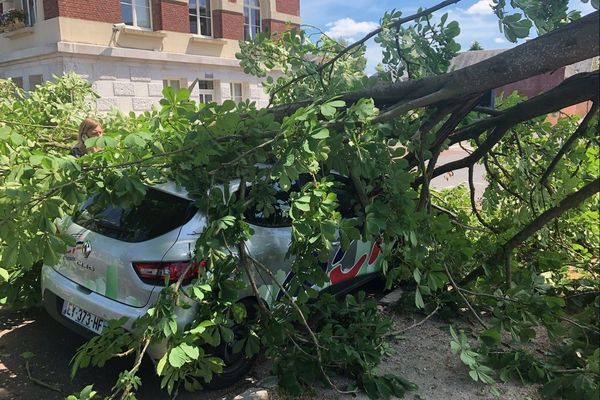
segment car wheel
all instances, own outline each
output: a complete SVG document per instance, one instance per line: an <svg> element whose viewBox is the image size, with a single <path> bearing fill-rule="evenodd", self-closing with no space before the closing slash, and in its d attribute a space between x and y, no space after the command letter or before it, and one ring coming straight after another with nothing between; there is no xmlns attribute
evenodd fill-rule
<svg viewBox="0 0 600 400"><path fill-rule="evenodd" d="M247 358L242 350L237 353L233 352L233 343L244 338L248 335L248 328L244 325L237 325L232 328L234 332L234 341L231 343L224 343L217 347L212 349L211 353L220 358L224 361L224 365L222 373L213 375L212 380L204 386L210 389L222 389L230 386L241 380L251 369L258 355ZM259 314L256 302L253 298L249 300L241 300L247 311L247 321L255 320Z"/></svg>

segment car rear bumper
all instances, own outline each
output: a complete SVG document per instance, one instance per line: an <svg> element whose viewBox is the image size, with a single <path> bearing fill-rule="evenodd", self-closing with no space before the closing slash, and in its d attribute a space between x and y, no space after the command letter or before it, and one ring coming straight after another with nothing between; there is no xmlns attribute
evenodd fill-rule
<svg viewBox="0 0 600 400"><path fill-rule="evenodd" d="M157 299L152 298L145 307L138 308L123 304L91 291L74 282L57 272L51 267L44 265L42 269L41 281L43 301L45 307L49 315L66 327L84 337L90 338L94 336L94 333L63 316L61 311L65 300L107 321L127 317L127 321L123 326L126 330L131 330L135 320L144 315ZM195 307L184 309L178 309L177 316L177 324L180 329L191 321L195 313ZM163 356L166 349L163 343L148 347L148 353L154 360Z"/></svg>

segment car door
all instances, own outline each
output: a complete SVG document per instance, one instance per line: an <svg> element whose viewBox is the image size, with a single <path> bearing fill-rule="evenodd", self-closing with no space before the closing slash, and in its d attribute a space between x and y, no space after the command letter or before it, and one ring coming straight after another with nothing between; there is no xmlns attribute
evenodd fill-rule
<svg viewBox="0 0 600 400"><path fill-rule="evenodd" d="M275 201L272 205L273 212L268 213L254 204L250 205L246 210L244 216L254 233L245 244L250 255L264 266L268 268L281 284L285 284L290 272L291 260L286 256L291 242L291 220L288 214L289 210L289 193L282 190L276 180L272 185L275 192ZM270 305L279 298L279 290L265 271L257 267L254 271L261 295ZM257 187L246 187L248 195L254 190L261 190Z"/></svg>
<svg viewBox="0 0 600 400"><path fill-rule="evenodd" d="M375 239L371 240L353 240L345 247L338 242L330 254L326 269L328 280L322 289L327 288L333 291L340 291L348 287L359 284L363 281L370 279L373 274L381 271L381 242ZM338 205L338 211L342 214L342 218L348 219L357 217L361 206L352 181L348 178L334 173L334 185L332 190L336 194Z"/></svg>

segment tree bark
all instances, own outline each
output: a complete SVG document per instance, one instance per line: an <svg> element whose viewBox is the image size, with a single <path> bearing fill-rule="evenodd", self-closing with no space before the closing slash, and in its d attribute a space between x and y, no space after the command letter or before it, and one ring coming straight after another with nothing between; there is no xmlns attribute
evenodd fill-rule
<svg viewBox="0 0 600 400"><path fill-rule="evenodd" d="M589 100L597 101L599 94L598 90L599 80L599 75L597 71L589 73L581 73L570 77L554 88L503 111L498 115L478 121L455 132L450 137L450 145L457 143L464 140L472 139L479 136L484 131L496 126L501 125L509 127L518 123L526 121L539 116L558 111L563 108Z"/></svg>
<svg viewBox="0 0 600 400"><path fill-rule="evenodd" d="M443 165L433 170L432 179L447 172L471 166L482 158L504 135L509 128L518 123L529 120L540 115L544 115L562 108L588 100L597 101L598 93L598 72L578 74L555 88L547 92L504 111L502 115L486 119L475 123L455 133L450 136L450 145L457 143L464 140L478 138L486 129L495 128L484 142L467 157Z"/></svg>

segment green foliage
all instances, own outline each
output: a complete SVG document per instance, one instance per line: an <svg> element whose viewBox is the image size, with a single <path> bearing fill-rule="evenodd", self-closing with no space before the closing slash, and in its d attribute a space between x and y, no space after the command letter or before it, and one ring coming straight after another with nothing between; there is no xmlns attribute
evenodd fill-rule
<svg viewBox="0 0 600 400"><path fill-rule="evenodd" d="M451 346L451 350L453 354L458 354L462 362L469 367L470 371L469 372L470 377L475 381L480 381L487 384L493 384L495 381L493 377L494 371L483 363L482 356L478 353L472 350L465 333L461 330L458 335L451 326L450 331L452 337Z"/></svg>
<svg viewBox="0 0 600 400"><path fill-rule="evenodd" d="M469 49L469 51L482 50L484 49L478 41L474 41Z"/></svg>
<svg viewBox="0 0 600 400"><path fill-rule="evenodd" d="M449 14L444 14L438 22L433 21L431 15L423 16L407 27L403 25L394 27L392 23L403 15L401 11L395 10L385 13L380 23L383 29L375 39L375 43L380 43L383 49L382 65L378 66L378 76L383 80L395 82L404 77L411 79L417 79L429 76L442 74L447 71L451 60L460 50L460 45L454 40L460 33L459 23L455 21L447 22Z"/></svg>
<svg viewBox="0 0 600 400"><path fill-rule="evenodd" d="M550 172L544 174L557 151L572 134L579 122L567 117L553 125L541 118L514 126L482 159L489 183L481 201L472 201L465 187L431 193L423 188L437 155L448 143L435 136L446 120L437 118L440 109L418 108L384 124L373 121L380 114L373 99L363 98L350 103L338 98L341 92L368 87L376 82L364 76L364 47L359 46L326 68L345 44L320 36L314 44L301 30L291 30L276 39L260 34L253 43L241 43L239 57L245 71L264 78L273 105L302 100L304 105L281 119L251 103L195 104L186 90L165 89L159 108L140 115L113 112L100 118L106 135L85 142L101 150L76 159L67 154L82 118L93 114L91 85L72 74L47 82L27 97L9 81L0 81L0 270L1 301L24 305L34 301L40 265L55 265L74 239L62 231L81 202L93 193L99 203L129 206L141 202L149 185L170 180L184 187L209 220L193 248L194 262L205 262L201 273L188 287L168 280L151 309L127 331L123 321L112 321L103 334L82 346L72 360L72 372L90 366L102 366L111 358L136 353L138 360L149 346L160 344L167 350L156 366L162 385L174 397L181 389L198 390L224 370L223 347L250 360L262 349L272 358L281 387L294 394L316 381L330 384L330 373L348 374L371 398L400 397L415 386L400 377L380 374L376 368L385 352L390 323L364 295L346 297L341 304L326 294L318 297L314 287L328 281L318 261L326 261L339 240L344 247L352 240L381 241L385 260L381 263L389 286L406 284L418 309L435 304L458 310L466 299L485 314L488 327L477 334L478 345L470 344L464 332L451 331L451 348L468 368L472 380L494 385L496 367L502 380L516 377L542 382L545 395L586 396L597 388L598 356L598 198L593 197L542 228L503 259L499 255L505 243L537 217L598 176L597 115ZM385 64L378 70L381 80L396 81L401 77L420 78L444 73L459 48L455 40L460 31L458 23L426 16L394 29L400 11L385 14L377 41L382 45ZM249 275L262 267L244 251L244 244L253 232L244 215L251 205L270 215L276 202L273 181L290 194L291 241L288 254L293 275L283 288L278 275L266 290L285 293L282 300L257 314ZM495 1L495 8L509 40L526 37L533 22L541 33L577 16L564 11L564 2L512 1L524 14L507 14L505 1ZM546 358L537 358L520 349L506 353L501 347L507 336L515 344L535 339L541 326L557 345ZM339 174L350 178L357 198L351 216L343 215L335 179ZM140 384L137 364L120 374L113 392L131 400ZM187 311L197 304L191 324L179 326L177 314ZM514 96L499 103L502 110L523 100ZM462 287L451 281L482 271ZM73 398L92 398L95 394L90 386ZM470 144L475 147L491 134L488 130ZM268 75L276 68L284 73L275 80ZM462 122L466 124L482 116L471 113Z"/></svg>
<svg viewBox="0 0 600 400"><path fill-rule="evenodd" d="M278 377L280 387L291 394L299 395L319 380L324 383L319 364L323 365L328 371L342 373L355 379L371 399L386 399L392 397L403 397L407 391L417 389L415 385L397 376L380 374L376 368L386 351L385 335L389 330L391 322L377 311L377 304L372 300L366 300L363 292L356 297L347 295L341 307L331 295L323 295L315 302L308 305L309 311L316 321L313 329L322 347L327 349L320 363L311 347L312 345L291 332L285 336L278 333L277 337L266 336L265 341L274 340L277 344L269 349L268 355L275 360L275 371Z"/></svg>
<svg viewBox="0 0 600 400"><path fill-rule="evenodd" d="M531 27L535 25L538 35L544 34L572 21L581 17L581 13L575 10L571 11L568 10L569 0L548 0L543 2L532 0L510 0L510 9L505 0L493 0L492 8L499 19L500 25L500 29L504 31L505 36L511 43L529 36ZM592 0L591 4L597 11L598 7L598 0ZM520 10L524 13L515 12L511 13L512 10ZM580 0L585 4L589 0Z"/></svg>
<svg viewBox="0 0 600 400"><path fill-rule="evenodd" d="M88 385L77 394L72 394L66 397L66 400L90 400L96 397L97 392L93 390L93 385Z"/></svg>
<svg viewBox="0 0 600 400"><path fill-rule="evenodd" d="M240 60L240 64L245 73L266 79L262 85L271 94L271 103L286 103L311 98L326 97L342 92L360 88L374 84L375 80L367 78L364 72L366 61L365 55L366 47L360 46L339 59L333 66L331 70L315 74L320 68L345 47L345 41L331 39L323 34L314 43L304 31L296 29L291 29L273 38L267 33L259 33L253 42L240 42L240 52L235 56ZM300 83L290 85L292 79L297 76L308 76ZM280 70L284 73L275 80L269 73L274 70Z"/></svg>

